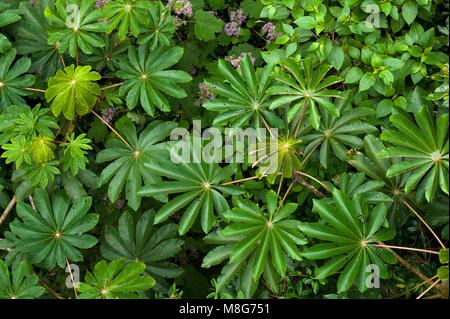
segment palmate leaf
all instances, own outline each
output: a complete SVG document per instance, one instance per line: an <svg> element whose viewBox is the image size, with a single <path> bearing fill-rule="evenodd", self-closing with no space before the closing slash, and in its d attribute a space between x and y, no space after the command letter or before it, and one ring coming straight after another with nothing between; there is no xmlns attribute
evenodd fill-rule
<svg viewBox="0 0 450 319"><path fill-rule="evenodd" d="M27 267L26 262L22 261L17 265L12 267L11 273L8 269L8 267L3 260L0 260L0 299L34 299L40 297L44 293L45 289L44 287L38 285L38 276L35 274L27 274Z"/></svg>
<svg viewBox="0 0 450 319"><path fill-rule="evenodd" d="M143 35L140 36L137 43L142 44L150 42L150 50L154 50L159 46L167 46L170 44L170 40L175 32L175 18L170 15L170 10L164 7L164 6L159 0L149 11L149 22L148 26L144 26L142 30Z"/></svg>
<svg viewBox="0 0 450 319"><path fill-rule="evenodd" d="M238 200L234 208L224 213L224 217L232 223L223 230L204 237L205 242L225 244L210 251L204 258L202 267L207 268L219 264L228 259L230 260L223 268L216 287L217 291L222 291L239 270L245 267L242 271L242 279L250 285L258 285L260 276L263 276L270 289L276 293L278 289L278 278L286 276L286 258L291 258L298 261L303 260L297 247L308 243L298 228L299 222L288 217L296 211L298 205L294 203L287 203L278 210L278 203L275 192L271 190L267 194L264 207L260 207L248 200ZM245 279L246 275L250 278Z"/></svg>
<svg viewBox="0 0 450 319"><path fill-rule="evenodd" d="M32 273L33 271L32 265L29 263L29 259L26 252L25 254L17 249L14 249L17 245L20 239L13 233L9 231L4 231L4 238L0 242L0 248L4 248L8 252L3 259L5 263L8 267L12 266L14 268L18 267L21 262L25 262L27 270L25 271L28 273Z"/></svg>
<svg viewBox="0 0 450 319"><path fill-rule="evenodd" d="M388 170L392 165L401 161L399 158L379 158L375 155L386 147L381 140L370 134L364 137L364 152L349 152L345 160L359 171L363 173L367 176L373 179L372 183L383 182L384 186L382 192L394 200L391 204L387 203L389 224L399 227L410 217L409 211L403 203L404 200L410 202L412 201L411 195L407 195L403 190L405 184L409 176L408 174L398 175L387 178L386 174Z"/></svg>
<svg viewBox="0 0 450 319"><path fill-rule="evenodd" d="M20 138L25 138L28 142L39 135L48 136L54 136L52 129L58 129L59 127L54 117L47 115L51 109L39 107L42 105L38 104L32 109L27 105L20 106L12 105L7 108L6 112L0 115L0 144L6 143L13 137Z"/></svg>
<svg viewBox="0 0 450 319"><path fill-rule="evenodd" d="M386 220L387 208L383 202L372 208L369 207L364 197L358 194L351 200L342 192L335 188L333 192L334 206L330 205L328 199L314 200L314 210L330 225L325 225L321 223L301 223L299 227L302 232L309 236L330 242L323 244L317 244L304 250L301 255L309 259L325 259L333 257L322 266L316 270L315 277L322 279L334 274L343 268L337 283L338 292L343 292L348 290L355 280L360 291L364 292L368 288L366 282L368 264L378 265L380 278L387 279L388 273L385 263L395 263L396 259L391 253L383 248L374 246L370 244L392 239L395 235L395 229L387 229L379 230Z"/></svg>
<svg viewBox="0 0 450 319"><path fill-rule="evenodd" d="M299 64L293 58L287 58L280 62L281 66L291 74L289 75L280 71L275 73L274 77L280 84L269 89L268 93L279 97L275 98L270 105L271 110L275 109L283 105L293 105L289 108L288 115L288 122L300 117L303 112L309 109L309 119L312 126L317 130L320 124L320 116L317 105L320 105L332 115L338 118L340 114L339 110L329 99L334 97L341 98L341 93L336 90L331 90L327 88L344 80L337 76L332 75L325 77L332 66L324 65L320 65L317 69L313 69L313 63L312 58L305 58Z"/></svg>
<svg viewBox="0 0 450 319"><path fill-rule="evenodd" d="M449 160L449 142L448 137L449 115L450 114L446 113L437 118L435 123L427 106L423 106L418 113L414 114L416 124L409 118L401 114L395 114L390 117L390 121L398 130L387 130L381 134L381 139L399 146L389 147L380 151L376 156L383 158L405 158L406 160L396 163L388 169L386 176L390 177L412 171L411 175L406 183L405 188L406 193L416 188L421 180L419 188L424 189L425 197L428 203L434 198L438 184L443 192L449 195L449 180L448 176Z"/></svg>
<svg viewBox="0 0 450 319"><path fill-rule="evenodd" d="M56 149L53 138L45 136L40 136L35 138L30 142L28 146L28 150L31 154L34 162L40 164L48 162L55 158L54 150Z"/></svg>
<svg viewBox="0 0 450 319"><path fill-rule="evenodd" d="M98 84L94 82L102 78L98 72L90 71L92 66L77 66L76 69L73 64L61 70L58 70L55 76L49 79L47 88L45 95L47 102L53 101L51 107L54 116L57 117L62 112L65 117L70 120L74 120L75 114L84 115L96 104L97 100L96 96L100 94L100 88Z"/></svg>
<svg viewBox="0 0 450 319"><path fill-rule="evenodd" d="M173 257L182 251L181 246L185 242L177 237L177 226L172 223L164 225L159 228L153 226L155 211L149 210L144 213L135 224L132 215L127 211L122 214L119 220L117 228L107 227L105 234L105 242L101 247L101 252L104 258L108 260L113 260L119 258L126 258L128 262L143 262L146 266L145 273L153 277L156 282L152 289L165 293L170 288L165 278L172 278L177 277L183 273L183 269L168 261Z"/></svg>
<svg viewBox="0 0 450 319"><path fill-rule="evenodd" d="M23 167L23 178L29 180L31 186L35 186L40 185L40 187L45 188L49 182L53 182L55 178L55 175L59 175L60 173L59 169L56 167L60 163L57 161L51 161L43 163L35 163L29 164L25 163Z"/></svg>
<svg viewBox="0 0 450 319"><path fill-rule="evenodd" d="M160 175L151 170L148 165L154 162L163 161L168 161L168 155L164 143L157 143L169 136L170 132L177 126L172 122L162 122L154 121L152 125L148 125L146 129L140 133L139 138L137 136L135 125L131 124L124 127L121 132L132 148L131 150L123 141L116 139L111 139L106 144L106 149L99 152L96 159L97 163L112 162L103 170L100 176L100 184L102 185L109 182L108 191L108 197L114 203L118 198L125 185L126 185L126 191L125 196L130 207L136 211L139 207L142 199L136 193L141 190L143 185L153 184L161 180ZM158 200L166 200L167 196L158 196Z"/></svg>
<svg viewBox="0 0 450 319"><path fill-rule="evenodd" d="M54 23L53 25L48 25L47 30L49 35L48 44L53 45L57 45L59 53L64 53L68 49L71 57L76 57L78 48L86 54L92 54L94 47L100 47L104 46L103 40L94 32L100 32L104 30L105 24L97 21L102 15L100 10L93 10L96 0L57 0L54 7L50 5L46 7L44 13L46 18Z"/></svg>
<svg viewBox="0 0 450 319"><path fill-rule="evenodd" d="M361 107L354 109L349 104L351 101L351 91L342 99L337 99L336 106L339 111L342 115L340 117L336 117L322 107L318 108L322 119L317 131L301 136L302 141L306 144L304 151L305 157L316 148L319 153L320 164L327 169L331 157L335 156L342 160L346 156L347 146L353 149L361 149L363 146L363 140L358 135L376 132L377 128L362 120L375 115L375 111L369 108Z"/></svg>
<svg viewBox="0 0 450 319"><path fill-rule="evenodd" d="M59 44L58 42L52 45L48 44L47 26L52 23L44 17L44 12L45 8L53 4L54 0L40 0L38 4L32 4L26 0L19 3L19 8L23 17L21 21L13 26L13 31L16 37L15 48L23 55L29 54L32 62L29 71L32 72L37 72L42 75L45 80L54 75L57 69L63 69L63 64L58 52Z"/></svg>
<svg viewBox="0 0 450 319"><path fill-rule="evenodd" d="M232 128L238 128L243 127L251 122L257 133L259 128L264 126L264 122L271 127L277 128L281 128L285 125L275 112L268 111L270 103L269 99L270 97L266 92L272 82L270 74L273 69L273 65L269 65L262 69L256 71L248 55L245 55L241 64L241 75L227 62L223 60L219 60L218 65L219 70L227 82L212 80L206 80L207 85L220 97L209 101L203 104L203 107L210 111L216 111L221 113L214 119L213 124L224 125L228 123L232 123Z"/></svg>
<svg viewBox="0 0 450 319"><path fill-rule="evenodd" d="M114 72L120 68L120 61L124 58L123 54L127 52L128 49L131 45L130 41L119 42L115 37L108 35L104 34L102 36L105 46L93 49L93 54L89 56L88 60L87 60L92 67L97 70L100 71L102 67L106 68ZM103 91L107 99L108 94L112 93L113 90Z"/></svg>
<svg viewBox="0 0 450 319"><path fill-rule="evenodd" d="M2 153L1 157L6 159L6 165L14 161L18 170L23 162L31 165L31 154L27 151L28 147L28 143L24 137L20 138L13 138L11 139L11 143L2 145L1 148L6 151Z"/></svg>
<svg viewBox="0 0 450 319"><path fill-rule="evenodd" d="M21 251L29 254L30 262L34 264L41 263L48 269L52 269L57 264L60 268L65 268L66 260L78 262L83 260L83 256L77 248L85 249L90 248L96 244L97 240L94 236L83 233L92 229L98 222L99 214L87 214L92 202L92 197L87 197L83 198L74 203L69 211L70 201L62 191L57 191L51 204L48 194L42 189L36 189L33 196L37 211L36 211L29 205L22 202L17 203L17 213L22 221L14 220L10 225L12 232L20 238L16 248Z"/></svg>
<svg viewBox="0 0 450 319"><path fill-rule="evenodd" d="M29 70L32 61L29 58L23 57L19 59L13 64L16 56L16 48L12 48L4 54L0 55L0 111L4 112L9 105L25 105L27 104L22 96L29 96L32 92L25 89L24 88L32 86L35 81L35 76L30 74L23 74Z"/></svg>
<svg viewBox="0 0 450 319"><path fill-rule="evenodd" d="M202 230L206 233L210 231L215 222L214 212L216 212L221 216L230 207L222 194L238 195L245 192L241 189L233 185L220 185L223 181L230 178L233 173L232 167L221 168L217 163L207 164L203 162L185 162L171 151L171 159L177 158L177 165L169 161L163 162L152 162L144 165L152 172L157 175L167 177L173 181L163 181L145 185L138 193L139 196L156 196L182 193L173 198L160 208L155 217L155 224L163 222L176 212L186 207L180 222L178 230L180 235L186 234L200 215L200 222Z"/></svg>
<svg viewBox="0 0 450 319"><path fill-rule="evenodd" d="M376 204L383 203L388 204L393 202L394 200L390 197L381 191L385 186L385 182L377 180L367 180L364 173L349 173L345 172L335 177L334 180L335 185L346 195L351 198L358 194L363 195L369 204Z"/></svg>
<svg viewBox="0 0 450 319"><path fill-rule="evenodd" d="M3 2L1 3L0 4L0 27L4 27L8 25L12 24L20 20L21 18L20 13L22 13L18 10L10 9L11 5ZM11 43L5 35L0 32L0 54L4 53L12 47Z"/></svg>
<svg viewBox="0 0 450 319"><path fill-rule="evenodd" d="M252 166L259 166L256 175L260 178L267 176L268 182L273 184L279 173L285 178L291 178L294 170L300 170L302 167L299 157L300 151L299 144L303 141L292 136L286 135L278 136L274 134L274 137L262 138L260 142L250 146L250 154L255 154L256 156Z"/></svg>
<svg viewBox="0 0 450 319"><path fill-rule="evenodd" d="M77 175L79 170L79 169L86 170L86 163L89 161L85 155L87 154L86 150L92 150L92 146L90 146L91 140L85 137L86 135L84 132L75 138L75 134L73 133L67 137L67 142L61 144L64 148L62 160L63 164L63 169L66 170L70 168L72 175Z"/></svg>
<svg viewBox="0 0 450 319"><path fill-rule="evenodd" d="M137 38L140 32L140 24L149 24L148 11L152 6L151 2L143 0L117 0L108 2L102 12L104 19L110 19L109 23L106 25L105 30L108 34L117 28L117 32L118 38L123 41L126 38L129 31L133 36Z"/></svg>
<svg viewBox="0 0 450 319"><path fill-rule="evenodd" d="M127 93L126 102L128 108L133 109L139 101L143 108L150 116L154 116L155 106L165 112L170 111L170 106L164 93L177 98L187 97L186 92L176 83L187 83L193 79L188 73L178 70L165 70L176 64L181 58L183 54L183 48L179 47L171 47L173 48L161 47L149 52L147 43L139 46L137 52L134 47L130 47L128 51L128 59L122 59L120 63L120 70L116 74L120 78L126 81L120 88L119 92L121 96Z"/></svg>
<svg viewBox="0 0 450 319"><path fill-rule="evenodd" d="M155 284L155 280L151 276L141 275L146 267L144 263L140 262L132 262L125 265L127 258L121 258L112 261L109 265L103 260L97 263L94 267L93 275L88 271L85 277L85 281L79 283L79 291L82 293L77 297L80 299L139 299L144 297L139 296L136 292L144 291L149 289Z"/></svg>

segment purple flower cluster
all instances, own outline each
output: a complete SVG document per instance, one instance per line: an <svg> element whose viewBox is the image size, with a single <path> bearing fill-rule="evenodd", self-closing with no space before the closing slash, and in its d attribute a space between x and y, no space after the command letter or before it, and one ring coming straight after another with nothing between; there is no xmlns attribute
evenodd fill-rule
<svg viewBox="0 0 450 319"><path fill-rule="evenodd" d="M229 62L233 67L241 73L241 63L246 54L248 55L253 65L254 61L255 63L255 59L252 55L251 52L244 52L238 57L236 57L233 55L226 57L225 56L225 60Z"/></svg>
<svg viewBox="0 0 450 319"><path fill-rule="evenodd" d="M277 39L283 34L281 33L275 33L275 26L273 23L269 22L262 27L261 31L263 35L267 33L266 38L266 42L270 44L272 41Z"/></svg>
<svg viewBox="0 0 450 319"><path fill-rule="evenodd" d="M188 0L169 0L167 4L166 3L166 8L172 9L174 11L175 15L175 24L178 28L179 27L188 23L182 18L186 17L190 17L193 15L192 6L191 2Z"/></svg>
<svg viewBox="0 0 450 319"><path fill-rule="evenodd" d="M242 23L246 20L247 16L243 14L243 13L242 9L237 9L236 11L232 11L230 14L230 19L233 23L234 22L238 23L238 25L242 25Z"/></svg>
<svg viewBox="0 0 450 319"><path fill-rule="evenodd" d="M234 36L239 37L240 35L240 31L241 29L237 23L238 22L227 22L224 28L225 33L229 36Z"/></svg>
<svg viewBox="0 0 450 319"><path fill-rule="evenodd" d="M106 4L107 3L111 0L97 0L95 6L97 8L104 8Z"/></svg>
<svg viewBox="0 0 450 319"><path fill-rule="evenodd" d="M115 108L107 108L103 109L101 113L102 113L102 118L105 122L109 124L113 118L116 112Z"/></svg>
<svg viewBox="0 0 450 319"><path fill-rule="evenodd" d="M240 35L241 28L240 27L245 20L246 20L247 16L244 15L242 9L238 9L236 10L231 12L230 14L230 18L231 22L226 23L225 27L224 28L225 33L229 36L234 36L239 37Z"/></svg>
<svg viewBox="0 0 450 319"><path fill-rule="evenodd" d="M115 203L116 207L120 210L123 206L125 204L125 200L123 199L117 199ZM111 203L111 202L107 194L106 193L103 199L105 201Z"/></svg>
<svg viewBox="0 0 450 319"><path fill-rule="evenodd" d="M30 0L30 5L33 6L38 7L39 5L39 0Z"/></svg>
<svg viewBox="0 0 450 319"><path fill-rule="evenodd" d="M194 103L194 105L200 107L200 106L208 101L212 100L216 98L206 85L205 82L203 82L199 84L199 87L198 98Z"/></svg>

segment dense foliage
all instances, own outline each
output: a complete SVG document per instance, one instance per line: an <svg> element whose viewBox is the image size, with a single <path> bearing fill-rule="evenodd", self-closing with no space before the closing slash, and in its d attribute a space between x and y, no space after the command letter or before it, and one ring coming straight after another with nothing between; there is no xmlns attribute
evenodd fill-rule
<svg viewBox="0 0 450 319"><path fill-rule="evenodd" d="M440 0L79 0L0 0L0 298L448 298L449 180L449 3ZM254 140L242 138L243 148L235 147L233 135L256 131Z"/></svg>

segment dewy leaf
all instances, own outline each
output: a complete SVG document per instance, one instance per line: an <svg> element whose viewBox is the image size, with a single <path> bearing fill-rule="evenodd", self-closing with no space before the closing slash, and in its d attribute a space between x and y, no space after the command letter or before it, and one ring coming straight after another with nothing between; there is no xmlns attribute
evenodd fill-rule
<svg viewBox="0 0 450 319"><path fill-rule="evenodd" d="M404 115L400 114L395 114L391 115L390 120L398 130L386 130L381 135L381 139L390 143L402 147L389 147L378 152L377 157L384 158L403 158L407 160L398 162L391 166L386 173L387 178L412 171L405 186L405 192L407 193L419 186L425 188L425 198L430 202L434 197L438 182L442 191L448 194L448 176L448 170L449 162L448 135L449 117L448 113L442 115L436 118L436 124L433 123L427 106L423 106L415 116L415 122ZM437 169L441 170L438 175Z"/></svg>
<svg viewBox="0 0 450 319"><path fill-rule="evenodd" d="M32 86L35 81L35 76L30 74L22 75L30 69L31 61L29 58L23 57L19 59L13 64L16 56L16 48L12 48L4 54L0 54L0 109L3 113L9 105L26 105L26 103L22 96L29 96L32 92L23 88Z"/></svg>
<svg viewBox="0 0 450 319"><path fill-rule="evenodd" d="M47 269L51 269L57 264L60 268L65 268L66 262L66 258L70 261L79 262L83 260L83 256L77 248L85 249L90 248L96 244L97 240L94 236L83 233L88 231L95 227L98 221L99 215L95 214L87 214L92 202L92 197L86 197L75 202L69 211L70 200L60 191L56 192L51 204L47 192L42 189L36 189L33 196L37 211L29 205L20 201L17 205L17 213L22 221L14 220L10 225L12 232L20 238L16 247L21 251L28 254L32 263L42 263Z"/></svg>
<svg viewBox="0 0 450 319"><path fill-rule="evenodd" d="M329 112L337 118L340 114L338 108L327 99L334 97L341 98L340 91L326 89L329 87L342 81L342 78L334 75L326 76L332 67L327 65L322 65L313 71L313 63L312 58L305 58L299 63L295 62L292 58L287 58L281 61L281 66L289 73L287 74L281 71L275 72L274 77L280 84L268 89L268 93L278 96L270 103L270 110L274 109L284 105L290 106L288 113L288 122L294 121L298 122L306 110L306 108L310 108L310 121L312 126L317 130L320 123L320 117L318 117L317 105L323 107Z"/></svg>
<svg viewBox="0 0 450 319"><path fill-rule="evenodd" d="M105 27L106 33L110 33L116 29L118 30L117 34L119 39L123 41L126 38L129 31L134 37L138 37L140 32L140 24L147 25L149 22L148 11L152 6L151 2L143 0L117 0L115 1L108 1L108 2L103 10L103 17L109 20Z"/></svg>
<svg viewBox="0 0 450 319"><path fill-rule="evenodd" d="M241 194L245 192L233 185L220 186L224 179L230 178L233 172L220 167L217 163L205 164L207 163L180 163L176 165L168 161L167 162L153 163L146 164L147 169L156 174L161 176L165 176L176 181L163 181L144 186L137 194L141 196L148 196L165 195L177 193L181 193L165 204L161 208L155 216L155 223L158 224L164 221L178 210L187 207L180 222L179 229L180 235L184 235L192 226L200 214L202 230L206 233L210 231L214 224L214 211L220 215L229 208L227 203L222 194L222 193ZM221 202L226 206L220 205Z"/></svg>
<svg viewBox="0 0 450 319"><path fill-rule="evenodd" d="M267 193L265 201L266 205L263 209L247 200L239 199L236 207L224 213L224 217L231 223L216 234L222 239L229 238L229 242L225 242L225 246L220 246L211 251L204 259L203 267L208 268L212 265L218 264L229 257L229 263L222 269L224 284L232 279L233 274L240 265L246 263L244 272L250 272L254 282L259 282L260 275L264 274L264 278L277 277L277 273L283 277L286 275L286 255L296 259L301 260L297 245L306 243L303 236L296 226L295 220L287 218L295 212L298 205L293 203L287 203L281 207L277 214L273 209L273 202L276 197L276 193L272 190ZM271 270L274 273L266 273ZM232 273L227 274L229 269ZM277 290L276 286L271 288ZM266 208L270 213L265 212Z"/></svg>
<svg viewBox="0 0 450 319"><path fill-rule="evenodd" d="M53 101L51 107L53 113L56 117L62 112L65 118L72 120L75 118L75 114L82 115L88 113L89 109L97 103L97 97L100 93L100 88L98 84L94 82L101 78L100 74L91 70L91 66L78 66L70 65L63 70L58 70L55 76L49 79L47 88L45 95L47 102Z"/></svg>
<svg viewBox="0 0 450 319"><path fill-rule="evenodd" d="M114 259L108 266L105 260L98 262L95 266L93 275L88 271L85 278L85 282L80 282L79 290L81 293L77 298L84 299L140 299L145 298L135 293L142 291L146 291L155 285L155 279L147 275L141 275L145 269L145 264L141 262L132 262L125 264L126 258Z"/></svg>
<svg viewBox="0 0 450 319"><path fill-rule="evenodd" d="M8 268L8 267L3 260L0 260L0 299L34 299L40 297L46 289L38 284L38 276L35 274L29 274L26 270L26 262L22 261L17 265L11 267L11 273Z"/></svg>
<svg viewBox="0 0 450 319"><path fill-rule="evenodd" d="M45 8L44 16L54 24L47 25L47 30L49 35L48 44L57 46L59 53L64 53L68 48L71 57L76 57L79 48L86 54L93 54L93 47L103 47L104 43L101 37L94 32L103 31L105 23L98 22L102 15L101 10L93 10L96 0L57 0L54 6L50 5Z"/></svg>
<svg viewBox="0 0 450 319"><path fill-rule="evenodd" d="M148 43L140 45L137 51L134 47L130 47L128 51L128 59L122 59L120 63L121 70L116 73L119 78L125 80L119 91L121 95L127 94L126 99L127 107L131 110L135 108L139 101L145 111L152 117L155 112L155 106L162 111L167 112L171 109L165 94L178 98L182 98L187 96L186 92L176 83L187 83L193 79L188 73L178 70L165 70L177 63L183 55L183 49L180 47L160 47L149 52Z"/></svg>
<svg viewBox="0 0 450 319"><path fill-rule="evenodd" d="M113 161L101 172L100 181L101 185L105 184L109 182L108 191L108 197L113 203L118 199L124 187L126 188L125 196L128 201L128 205L136 211L139 207L142 199L137 194L145 184L149 185L162 180L159 176L147 166L153 163L161 161L168 161L168 155L164 143L158 143L169 136L170 132L177 126L172 122L159 122L155 121L152 125L147 126L145 130L141 132L138 139L135 126L131 123L122 129L123 136L128 141L132 148L131 149L122 141L118 139L110 139L106 144L106 148L97 154L96 162L101 163ZM159 196L158 199L163 200L167 200L165 196Z"/></svg>
<svg viewBox="0 0 450 319"><path fill-rule="evenodd" d="M334 257L316 271L316 277L325 278L336 273L343 268L338 280L337 287L340 292L347 291L358 276L365 276L359 273L367 270L359 267L360 263L369 260L369 264L375 264L380 268L385 267L384 262L373 254L372 250L380 254L391 254L387 250L373 246L369 243L380 241L376 236L384 231L378 231L385 221L387 210L385 204L380 204L371 209L371 213L358 215L359 219L355 220L355 213L359 211L361 207L368 207L365 199L361 196L356 200L351 201L341 192L336 189L333 192L333 200L336 207L330 206L327 199L315 200L314 205L315 209L324 220L332 226L332 229L320 223L303 223L298 227L308 236L329 241L327 244L317 244L304 250L301 254L307 258L320 259ZM362 293L368 288L365 280L358 280L358 288ZM384 274L380 278L387 278ZM365 219L369 216L369 221ZM328 228L328 236L326 234Z"/></svg>
<svg viewBox="0 0 450 319"><path fill-rule="evenodd" d="M177 226L171 223L158 227L153 226L155 210L145 211L136 223L135 223L131 214L127 211L123 213L119 220L118 228L110 227L106 228L105 242L101 247L102 255L108 260L113 260L119 258L125 258L130 262L143 262L146 266L145 273L153 277L156 282L152 289L164 293L170 288L165 278L172 278L177 277L183 273L183 269L170 261L168 261L182 251L181 246L185 242L177 237Z"/></svg>

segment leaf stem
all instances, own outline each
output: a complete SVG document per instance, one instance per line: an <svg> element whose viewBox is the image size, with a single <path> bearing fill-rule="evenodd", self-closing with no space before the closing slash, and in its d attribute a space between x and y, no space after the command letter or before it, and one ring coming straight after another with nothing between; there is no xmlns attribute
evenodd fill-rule
<svg viewBox="0 0 450 319"><path fill-rule="evenodd" d="M438 279L420 295L415 299L420 299L430 290L441 280L439 279Z"/></svg>
<svg viewBox="0 0 450 319"><path fill-rule="evenodd" d="M65 299L46 284L38 277L39 279L40 286L41 285L52 294L58 299Z"/></svg>
<svg viewBox="0 0 450 319"><path fill-rule="evenodd" d="M301 121L302 123L303 118L307 103L308 100L305 97L305 101L302 107L302 109L298 124L297 125L296 130L294 136L294 138L296 138L300 127Z"/></svg>
<svg viewBox="0 0 450 319"><path fill-rule="evenodd" d="M125 82L121 82L119 83L118 83L111 85L101 88L101 90L105 90L111 88L123 85Z"/></svg>
<svg viewBox="0 0 450 319"><path fill-rule="evenodd" d="M90 113L91 112L98 118L107 126L125 143L131 150L134 150L131 146L116 130L111 126L100 116L92 109L90 109Z"/></svg>
<svg viewBox="0 0 450 319"><path fill-rule="evenodd" d="M325 138L322 138L313 148L304 159L301 164L302 164L302 167L306 161L309 157L319 145L323 142Z"/></svg>
<svg viewBox="0 0 450 319"><path fill-rule="evenodd" d="M223 183L219 185L222 186L223 186L236 183L245 181L250 180L252 180L258 178L257 176L252 176L254 177L250 177L234 181Z"/></svg>
<svg viewBox="0 0 450 319"><path fill-rule="evenodd" d="M4 221L7 217L9 213L13 207L16 202L16 198L14 195L13 197L4 211L0 217L0 227Z"/></svg>
<svg viewBox="0 0 450 319"><path fill-rule="evenodd" d="M318 183L328 191L331 193L332 193L332 190L329 188L323 183L317 179L305 173L295 170L295 174L296 172L297 174L305 176L311 179L312 179Z"/></svg>
<svg viewBox="0 0 450 319"><path fill-rule="evenodd" d="M60 58L64 68L66 67L65 62L63 58L62 54L60 54Z"/></svg>
<svg viewBox="0 0 450 319"><path fill-rule="evenodd" d="M438 277L438 275L436 275L432 277L411 288L403 292L399 295L393 298L394 299L398 298L408 293L409 292L414 290L431 281Z"/></svg>
<svg viewBox="0 0 450 319"><path fill-rule="evenodd" d="M425 225L437 240L443 249L445 249L446 248L442 242L436 234L432 229L418 213L404 200L403 199L403 203L419 218Z"/></svg>
<svg viewBox="0 0 450 319"><path fill-rule="evenodd" d="M47 91L44 90L32 88L27 88L29 87L25 88L26 90L40 92L44 93Z"/></svg>
<svg viewBox="0 0 450 319"><path fill-rule="evenodd" d="M370 242L370 245L378 247L387 248L397 249L404 250L416 251L428 253L435 254L439 255L439 252L435 251L422 249L409 247L395 246L388 245L382 244L371 244Z"/></svg>
<svg viewBox="0 0 450 319"><path fill-rule="evenodd" d="M67 258L68 257L65 257L70 276L73 286L75 294L76 299L78 296L78 295L74 279L74 276L73 278L71 267Z"/></svg>

